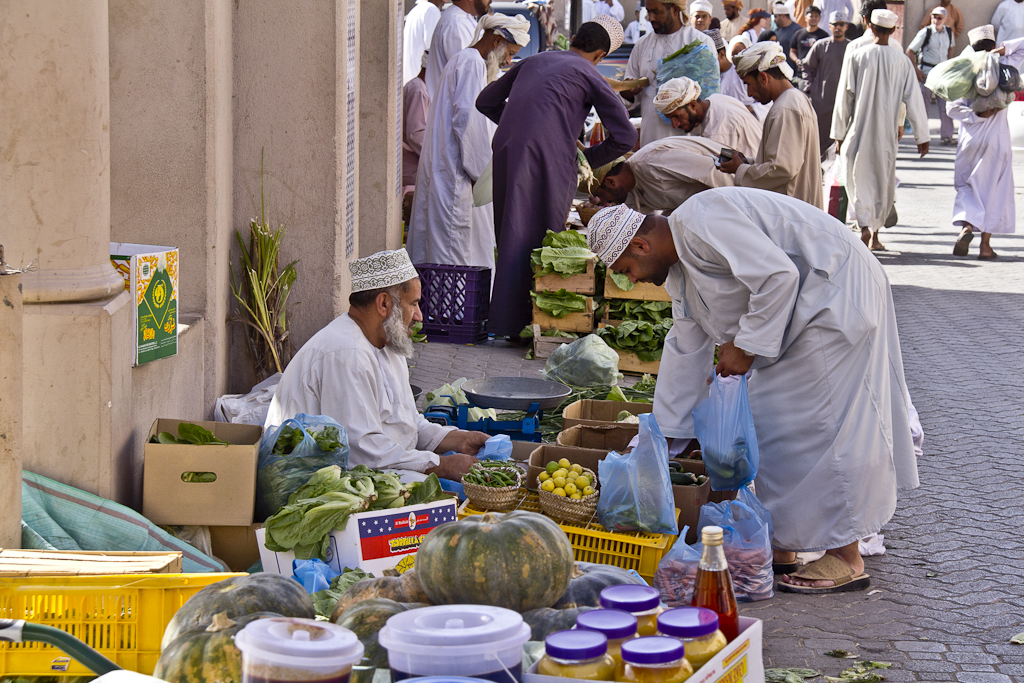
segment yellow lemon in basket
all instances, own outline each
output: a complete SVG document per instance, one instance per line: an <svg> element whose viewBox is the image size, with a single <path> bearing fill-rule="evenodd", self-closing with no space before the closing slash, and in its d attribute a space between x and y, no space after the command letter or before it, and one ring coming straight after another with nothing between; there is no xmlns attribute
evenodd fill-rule
<svg viewBox="0 0 1024 683"><path fill-rule="evenodd" d="M560 467L556 461L551 461L547 463L546 468L547 473L551 474L556 471Z"/></svg>
<svg viewBox="0 0 1024 683"><path fill-rule="evenodd" d="M562 488L565 486L566 482L565 478L561 476L557 476L552 478L553 483L556 488Z"/></svg>
<svg viewBox="0 0 1024 683"><path fill-rule="evenodd" d="M560 477L558 476L565 478L568 473L568 471L564 469L561 468L557 470L552 474L552 477Z"/></svg>
<svg viewBox="0 0 1024 683"><path fill-rule="evenodd" d="M575 493L570 496L570 499L575 500L581 500L581 496L579 493Z"/></svg>
<svg viewBox="0 0 1024 683"><path fill-rule="evenodd" d="M555 486L552 480L548 479L541 484L540 488L544 491L550 492L554 490Z"/></svg>
<svg viewBox="0 0 1024 683"><path fill-rule="evenodd" d="M578 464L574 464L570 466L571 471L575 472L579 474L582 474L583 470L582 466Z"/></svg>
<svg viewBox="0 0 1024 683"><path fill-rule="evenodd" d="M593 483L587 475L579 475L575 480L576 485L581 488L592 485Z"/></svg>
<svg viewBox="0 0 1024 683"><path fill-rule="evenodd" d="M565 493L571 496L573 494L577 493L578 490L576 485L571 482L567 482L564 487Z"/></svg>
<svg viewBox="0 0 1024 683"><path fill-rule="evenodd" d="M566 491L562 488L556 488L551 492L558 496L565 497L566 495Z"/></svg>
<svg viewBox="0 0 1024 683"><path fill-rule="evenodd" d="M576 479L580 475L574 471L570 471L566 473L565 477L567 481L572 481Z"/></svg>
<svg viewBox="0 0 1024 683"><path fill-rule="evenodd" d="M538 481L543 482L548 481L551 477L550 473L544 472L543 472L538 475Z"/></svg>
<svg viewBox="0 0 1024 683"><path fill-rule="evenodd" d="M565 458L561 458L558 462L559 467L567 470L572 466L569 460Z"/></svg>
<svg viewBox="0 0 1024 683"><path fill-rule="evenodd" d="M582 495L584 496L588 496L594 493L594 491L593 487L588 485L589 486L585 486L582 490Z"/></svg>

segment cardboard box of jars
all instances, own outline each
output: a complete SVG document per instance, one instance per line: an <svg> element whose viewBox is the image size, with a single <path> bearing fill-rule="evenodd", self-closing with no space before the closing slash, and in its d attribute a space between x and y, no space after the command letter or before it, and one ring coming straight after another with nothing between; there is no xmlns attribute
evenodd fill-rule
<svg viewBox="0 0 1024 683"><path fill-rule="evenodd" d="M739 616L739 623L741 631L738 638L728 645L712 659L687 679L687 683L765 683L765 677L762 647L762 634L763 626L761 620ZM523 674L523 683L567 683L573 681L582 681L578 679L547 676L536 673L539 664L535 663Z"/></svg>

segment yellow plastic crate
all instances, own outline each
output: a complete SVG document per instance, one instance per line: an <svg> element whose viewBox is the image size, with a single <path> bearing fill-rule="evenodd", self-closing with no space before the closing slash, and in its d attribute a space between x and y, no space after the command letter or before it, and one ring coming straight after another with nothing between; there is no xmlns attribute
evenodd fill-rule
<svg viewBox="0 0 1024 683"><path fill-rule="evenodd" d="M576 561L604 564L635 571L646 581L651 584L659 563L663 557L673 545L677 537L667 534L651 534L636 532L611 532L595 522L587 524L563 521L558 524L566 534L574 550L574 557ZM540 507L538 494L522 488L513 510L523 510L543 514ZM459 510L459 517L484 514L484 511L473 509L467 501Z"/></svg>
<svg viewBox="0 0 1024 683"><path fill-rule="evenodd" d="M13 578L0 579L0 619L20 619L61 629L77 637L125 669L151 675L159 657L163 633L171 618L190 597L208 585L240 574L213 573L209 574L162 574ZM56 648L38 643L0 643L0 676L78 676L91 674L88 669Z"/></svg>

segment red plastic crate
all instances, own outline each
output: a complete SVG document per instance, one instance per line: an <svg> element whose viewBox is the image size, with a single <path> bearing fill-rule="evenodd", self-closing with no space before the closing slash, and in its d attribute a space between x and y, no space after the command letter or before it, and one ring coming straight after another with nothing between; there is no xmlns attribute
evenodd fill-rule
<svg viewBox="0 0 1024 683"><path fill-rule="evenodd" d="M489 310L491 271L485 267L432 264L417 264L416 268L419 274L422 286L420 307L423 315L423 331L432 342L431 335L453 335L462 338L471 337L476 340L479 336L478 329L482 330L481 324L486 322ZM468 340L452 343L476 343Z"/></svg>

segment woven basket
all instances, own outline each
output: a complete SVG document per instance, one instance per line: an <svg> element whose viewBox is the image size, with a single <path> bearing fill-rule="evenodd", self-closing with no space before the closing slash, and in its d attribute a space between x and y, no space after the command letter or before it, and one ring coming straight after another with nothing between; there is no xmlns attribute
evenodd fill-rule
<svg viewBox="0 0 1024 683"><path fill-rule="evenodd" d="M469 483L462 481L466 497L467 497L475 509L500 511L512 508L516 502L518 493L524 477L522 470L514 465L499 468L504 471L512 472L516 475L518 483L514 486L496 488ZM484 469L475 465L473 469Z"/></svg>
<svg viewBox="0 0 1024 683"><path fill-rule="evenodd" d="M594 484L595 492L578 500L573 500L567 497L559 496L551 492L540 490L539 495L539 500L542 511L547 515L557 520L571 521L585 523L592 521L596 512L599 495L598 479L592 470L584 468L583 473L587 475Z"/></svg>

